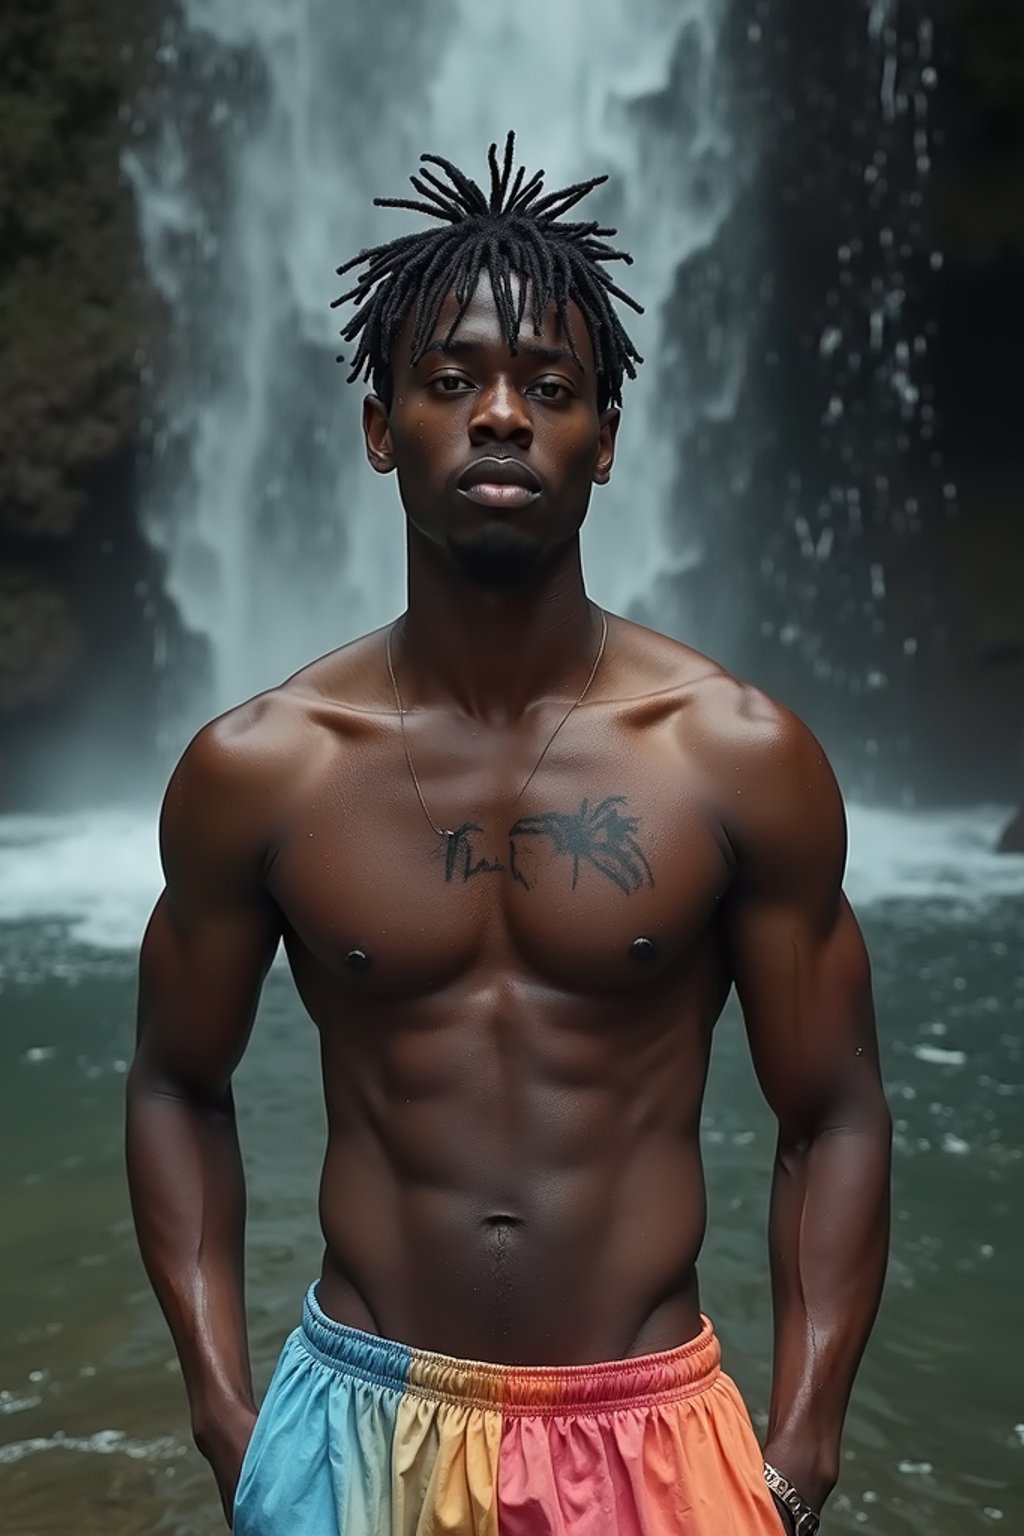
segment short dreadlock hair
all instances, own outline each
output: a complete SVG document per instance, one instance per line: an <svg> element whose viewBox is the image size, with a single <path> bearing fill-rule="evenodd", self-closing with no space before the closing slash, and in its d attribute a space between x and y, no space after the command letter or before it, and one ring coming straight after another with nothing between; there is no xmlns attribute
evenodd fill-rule
<svg viewBox="0 0 1024 1536"><path fill-rule="evenodd" d="M632 256L605 243L618 232L594 222L559 223L565 213L607 178L605 174L543 196L543 170L526 179L521 165L512 180L514 134L509 132L499 170L496 143L489 146L490 196L446 158L422 153L420 163L439 166L448 183L426 169L408 179L423 199L374 198L374 206L404 209L438 218L445 227L408 235L363 251L336 269L339 276L365 261L356 286L333 302L332 309L354 298L358 307L340 334L346 342L358 342L348 382L363 377L390 408L392 349L411 307L416 306L411 348L414 366L428 348L445 294L452 290L460 309L445 338L450 341L468 306L486 266L503 332L511 353L515 354L528 296L533 333L540 334L546 309L552 300L575 362L580 362L566 309L573 300L586 320L595 356L598 408L620 404L624 373L634 379L640 356L609 301L612 295L640 314L643 307L613 282L600 264L619 260L632 265ZM522 278L517 301L513 292L512 273Z"/></svg>

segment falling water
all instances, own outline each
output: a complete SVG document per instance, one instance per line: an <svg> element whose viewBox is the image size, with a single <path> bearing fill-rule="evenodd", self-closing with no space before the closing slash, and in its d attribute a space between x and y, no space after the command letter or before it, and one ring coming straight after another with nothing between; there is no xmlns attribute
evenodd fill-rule
<svg viewBox="0 0 1024 1536"><path fill-rule="evenodd" d="M358 421L360 394L336 367L335 266L355 251L409 227L410 216L372 208L373 195L400 195L422 149L447 154L480 177L487 144L514 127L524 163L546 168L549 187L608 170L611 180L592 200L594 215L615 224L637 263L622 280L646 307L646 315L629 326L648 362L629 392L613 485L597 494L584 540L589 582L597 599L622 612L640 603L656 581L700 557L693 537L670 519L667 505L680 426L704 407L659 387L663 307L681 263L713 241L735 199L739 175L720 63L723 0L571 0L506 8L456 0L430 6L397 0L386 13L314 0L182 0L180 19L168 27L159 53L162 81L153 131L128 155L149 275L167 302L175 357L164 395L146 522L166 558L168 588L186 626L209 642L214 684L197 707L221 707L277 680L313 656L387 619L403 605L403 539L395 482L375 476L365 465Z"/></svg>

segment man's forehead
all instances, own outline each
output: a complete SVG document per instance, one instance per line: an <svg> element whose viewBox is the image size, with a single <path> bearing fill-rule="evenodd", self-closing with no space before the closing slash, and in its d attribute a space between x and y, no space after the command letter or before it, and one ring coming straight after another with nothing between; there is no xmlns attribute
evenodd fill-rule
<svg viewBox="0 0 1024 1536"><path fill-rule="evenodd" d="M437 353L453 357L468 356L496 347L511 353L503 334L497 331L479 334L471 326L460 325L451 337L440 333L426 345L423 356ZM517 338L516 352L536 361L551 364L564 363L579 367L568 344L552 345L528 333Z"/></svg>
<svg viewBox="0 0 1024 1536"><path fill-rule="evenodd" d="M453 289L448 291L441 303L428 343L427 352L442 350L452 355L486 347L496 347L508 351L500 314L493 292L489 273L484 269L467 307L459 320L460 305ZM584 317L572 298L565 305L572 334L570 339L561 323L556 303L552 299L545 308L539 334L534 334L528 291L517 343L517 352L534 356L540 361L565 362L577 367L572 351L573 342L584 372L593 368L592 348ZM519 307L522 286L529 281L513 273L511 279L514 304ZM411 343L413 316L409 315L404 328L407 341Z"/></svg>

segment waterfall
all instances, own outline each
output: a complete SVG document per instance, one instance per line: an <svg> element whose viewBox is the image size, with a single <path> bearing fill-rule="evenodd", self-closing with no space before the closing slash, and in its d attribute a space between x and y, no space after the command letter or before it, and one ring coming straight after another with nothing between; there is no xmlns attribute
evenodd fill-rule
<svg viewBox="0 0 1024 1536"><path fill-rule="evenodd" d="M155 121L126 154L149 275L168 306L172 344L146 512L146 527L165 557L168 589L187 628L209 641L213 686L196 708L221 708L277 681L308 660L391 617L403 605L403 527L395 480L374 475L365 464L358 418L362 392L337 366L336 264L361 248L418 225L417 216L372 208L373 195L401 195L423 149L451 156L479 181L488 144L513 127L526 168L545 167L549 188L607 170L611 179L586 205L614 226L637 264L618 273L647 311L626 321L647 363L628 390L613 484L595 493L583 541L588 580L595 599L621 612L637 608L656 582L700 558L695 538L681 534L669 504L679 423L703 407L665 387L662 311L680 265L714 239L736 196L738 173L720 61L723 0L565 0L498 8L471 0L393 0L387 11L306 0L181 0L162 40Z"/></svg>

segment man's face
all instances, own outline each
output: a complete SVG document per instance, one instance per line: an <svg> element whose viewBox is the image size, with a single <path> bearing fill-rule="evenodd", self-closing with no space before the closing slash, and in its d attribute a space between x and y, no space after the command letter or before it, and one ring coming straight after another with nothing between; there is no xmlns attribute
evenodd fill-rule
<svg viewBox="0 0 1024 1536"><path fill-rule="evenodd" d="M610 477L619 412L613 407L598 413L593 348L583 315L575 304L569 304L569 319L582 368L573 359L553 303L548 307L540 335L534 336L526 316L514 356L505 342L488 275L483 273L471 302L448 346L443 341L459 311L452 293L442 304L428 349L414 368L411 364L411 315L399 335L392 360L393 396L390 411L372 394L364 404L364 426L370 463L382 473L397 470L401 498L410 524L421 536L443 550L471 578L487 585L505 585L524 579L576 536L586 514L593 484L604 484Z"/></svg>

